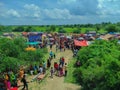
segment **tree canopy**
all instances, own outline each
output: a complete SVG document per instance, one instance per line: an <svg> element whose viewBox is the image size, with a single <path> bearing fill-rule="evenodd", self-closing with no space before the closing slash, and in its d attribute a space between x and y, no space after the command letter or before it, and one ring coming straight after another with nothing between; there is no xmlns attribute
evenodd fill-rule
<svg viewBox="0 0 120 90"><path fill-rule="evenodd" d="M84 90L117 90L119 89L120 81L120 50L120 46L118 45L116 40L114 41L106 41L100 40L102 41L95 41L95 43L90 46L82 48L79 52L77 58L78 61L79 59L81 63L81 67L77 68L76 69L74 72L74 76L76 77L76 81L82 85L83 89Z"/></svg>
<svg viewBox="0 0 120 90"><path fill-rule="evenodd" d="M39 62L37 63L41 63L43 62L45 53L47 53L47 49L46 48L40 49L35 50L37 51L26 51L25 49L27 46L25 40L22 38L9 39L5 38L1 38L0 41L0 66L1 70L0 68L1 71L5 71L7 69L5 68L14 70L17 69L18 69L19 65L26 64L24 65L28 65L32 63L34 64L35 61L35 63Z"/></svg>

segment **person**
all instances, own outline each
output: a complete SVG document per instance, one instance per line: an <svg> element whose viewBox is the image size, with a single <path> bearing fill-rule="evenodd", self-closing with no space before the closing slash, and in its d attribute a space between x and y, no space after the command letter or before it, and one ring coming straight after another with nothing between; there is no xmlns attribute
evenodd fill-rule
<svg viewBox="0 0 120 90"><path fill-rule="evenodd" d="M52 66L50 71L51 75L51 78L53 78L53 75L54 71Z"/></svg>
<svg viewBox="0 0 120 90"><path fill-rule="evenodd" d="M43 61L43 74L47 73L46 72L46 63L47 62Z"/></svg>
<svg viewBox="0 0 120 90"><path fill-rule="evenodd" d="M62 65L62 57L60 57L59 64Z"/></svg>
<svg viewBox="0 0 120 90"><path fill-rule="evenodd" d="M57 62L54 62L54 67L55 71L54 69L55 72L58 71L59 64L58 66Z"/></svg>
<svg viewBox="0 0 120 90"><path fill-rule="evenodd" d="M34 73L36 76L38 69L38 68L36 64L34 66Z"/></svg>
<svg viewBox="0 0 120 90"><path fill-rule="evenodd" d="M48 58L47 63L47 67L50 68L51 64L51 62Z"/></svg>
<svg viewBox="0 0 120 90"><path fill-rule="evenodd" d="M8 73L5 73L5 85L7 89L8 90L12 89L11 88L11 86L10 77Z"/></svg>
<svg viewBox="0 0 120 90"><path fill-rule="evenodd" d="M60 44L60 53L62 50L62 46Z"/></svg>
<svg viewBox="0 0 120 90"><path fill-rule="evenodd" d="M53 56L53 52L51 50L50 53L49 53L52 60Z"/></svg>
<svg viewBox="0 0 120 90"><path fill-rule="evenodd" d="M43 68L40 64L39 69L39 73L43 73Z"/></svg>
<svg viewBox="0 0 120 90"><path fill-rule="evenodd" d="M54 54L54 60L56 57L55 52Z"/></svg>
<svg viewBox="0 0 120 90"><path fill-rule="evenodd" d="M63 76L63 67L61 67L60 70L60 77Z"/></svg>
<svg viewBox="0 0 120 90"><path fill-rule="evenodd" d="M32 65L30 65L30 74L33 75L33 74L34 70L33 72L34 69Z"/></svg>
<svg viewBox="0 0 120 90"><path fill-rule="evenodd" d="M14 73L13 72L12 70L10 76L11 86L12 86L16 84L16 78Z"/></svg>
<svg viewBox="0 0 120 90"><path fill-rule="evenodd" d="M64 74L65 78L67 75L67 63L65 63L64 70L65 71Z"/></svg>
<svg viewBox="0 0 120 90"><path fill-rule="evenodd" d="M50 44L50 50L52 50L52 44Z"/></svg>
<svg viewBox="0 0 120 90"><path fill-rule="evenodd" d="M59 47L58 43L56 43L56 52L57 52Z"/></svg>
<svg viewBox="0 0 120 90"><path fill-rule="evenodd" d="M61 63L63 68L65 60L63 56L62 58L62 62Z"/></svg>
<svg viewBox="0 0 120 90"><path fill-rule="evenodd" d="M28 90L28 85L26 80L25 75L24 75L21 81L22 83L23 81L24 87L23 86L22 90L25 90L26 87L26 90Z"/></svg>

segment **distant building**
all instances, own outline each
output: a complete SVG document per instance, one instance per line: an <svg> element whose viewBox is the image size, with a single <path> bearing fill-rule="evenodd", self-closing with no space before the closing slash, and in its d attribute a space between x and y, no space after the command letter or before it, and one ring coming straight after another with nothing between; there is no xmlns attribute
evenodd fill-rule
<svg viewBox="0 0 120 90"><path fill-rule="evenodd" d="M86 34L89 36L96 36L97 32L95 31L90 31Z"/></svg>

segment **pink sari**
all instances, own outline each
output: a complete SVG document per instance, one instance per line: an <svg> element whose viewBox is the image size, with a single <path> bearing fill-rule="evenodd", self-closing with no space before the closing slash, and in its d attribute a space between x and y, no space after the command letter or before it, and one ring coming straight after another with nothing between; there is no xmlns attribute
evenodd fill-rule
<svg viewBox="0 0 120 90"><path fill-rule="evenodd" d="M10 90L11 89L11 85L10 81L7 81L7 89Z"/></svg>

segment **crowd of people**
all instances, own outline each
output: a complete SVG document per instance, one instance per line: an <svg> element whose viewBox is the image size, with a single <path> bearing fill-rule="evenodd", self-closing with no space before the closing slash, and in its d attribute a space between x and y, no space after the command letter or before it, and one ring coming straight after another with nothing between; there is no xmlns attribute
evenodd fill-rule
<svg viewBox="0 0 120 90"><path fill-rule="evenodd" d="M73 52L73 56L76 56L78 51L78 49L73 49L72 44L68 43L70 44L63 43L65 44L63 46L58 44L55 45L55 48L56 52L54 52L52 50L53 46L51 45L50 44L50 49L49 56L47 60L48 61L44 61L38 65L37 64L33 65L30 65L28 70L27 71L27 72L23 69L22 67L19 71L18 75L15 75L15 74L12 70L6 73L4 73L5 82L7 90L12 90L11 87L17 87L18 85L18 77L20 81L21 82L23 83L23 87L22 90L26 90L24 89L28 90L28 86L27 82L28 83L26 79L26 73L28 73L31 75L35 75L46 74L46 70L47 68L50 72L50 77L53 78L54 76L55 75L59 77L65 76L66 78L67 74L67 64L65 58L63 56L59 58L59 60L60 61L54 60L58 58L56 58L56 54L58 51L58 50L65 52L66 49L71 49ZM80 66L80 62L78 62L80 61L76 62L76 66L78 67ZM54 64L51 63L53 62Z"/></svg>

